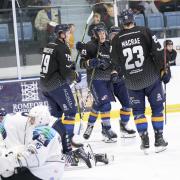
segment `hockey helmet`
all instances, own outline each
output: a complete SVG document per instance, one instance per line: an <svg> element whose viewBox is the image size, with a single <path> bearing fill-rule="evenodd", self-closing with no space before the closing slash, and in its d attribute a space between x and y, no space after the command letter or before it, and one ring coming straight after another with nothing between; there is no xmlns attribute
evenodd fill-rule
<svg viewBox="0 0 180 180"><path fill-rule="evenodd" d="M164 47L166 47L168 45L173 45L173 41L171 40L165 40L164 43Z"/></svg>
<svg viewBox="0 0 180 180"><path fill-rule="evenodd" d="M6 110L4 108L0 108L0 116L6 116L7 114Z"/></svg>
<svg viewBox="0 0 180 180"><path fill-rule="evenodd" d="M98 33L101 32L105 32L106 36L107 35L107 31L104 23L101 23L97 24L92 30L92 34L93 32L94 37L98 39L99 37Z"/></svg>
<svg viewBox="0 0 180 180"><path fill-rule="evenodd" d="M60 25L56 25L55 30L54 30L56 34L62 33L63 32L64 33L68 31L69 31L70 28L68 24L58 24Z"/></svg>
<svg viewBox="0 0 180 180"><path fill-rule="evenodd" d="M39 126L48 125L50 121L51 117L49 110L47 106L39 105L40 106L36 106L31 109L28 114L29 120L31 125L34 125L35 127Z"/></svg>
<svg viewBox="0 0 180 180"><path fill-rule="evenodd" d="M119 19L119 23L125 25L130 23L134 23L134 14L132 10L133 9L127 9L123 10L120 14Z"/></svg>

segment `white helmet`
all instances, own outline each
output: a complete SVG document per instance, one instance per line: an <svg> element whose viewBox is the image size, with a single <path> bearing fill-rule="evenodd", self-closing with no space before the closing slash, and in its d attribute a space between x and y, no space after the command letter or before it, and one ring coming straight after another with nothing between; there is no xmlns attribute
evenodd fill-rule
<svg viewBox="0 0 180 180"><path fill-rule="evenodd" d="M39 105L40 106L36 106L31 109L28 114L28 117L33 118L34 118L34 120L33 124L35 127L44 125L48 125L50 121L51 117L49 110L47 106Z"/></svg>

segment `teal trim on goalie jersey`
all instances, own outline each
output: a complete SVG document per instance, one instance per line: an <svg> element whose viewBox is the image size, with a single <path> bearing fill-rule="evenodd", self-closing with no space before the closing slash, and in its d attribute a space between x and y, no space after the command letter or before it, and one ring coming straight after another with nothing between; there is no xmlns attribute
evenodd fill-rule
<svg viewBox="0 0 180 180"><path fill-rule="evenodd" d="M3 141L7 136L7 135L4 125L5 124L1 122L0 125L0 134L2 135Z"/></svg>
<svg viewBox="0 0 180 180"><path fill-rule="evenodd" d="M38 127L34 129L33 134L33 140L37 140L43 144L45 146L47 146L50 142L55 136L56 135L56 131L52 128L47 126L40 126L42 127Z"/></svg>

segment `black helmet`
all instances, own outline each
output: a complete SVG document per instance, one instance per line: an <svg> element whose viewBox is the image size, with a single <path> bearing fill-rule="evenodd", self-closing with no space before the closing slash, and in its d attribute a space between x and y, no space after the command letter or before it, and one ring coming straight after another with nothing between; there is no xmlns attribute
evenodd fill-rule
<svg viewBox="0 0 180 180"><path fill-rule="evenodd" d="M173 45L173 41L171 40L165 40L164 43L164 47L166 47L168 45Z"/></svg>
<svg viewBox="0 0 180 180"><path fill-rule="evenodd" d="M64 33L68 31L69 31L70 28L68 24L59 24L61 25L56 25L55 30L54 30L56 34L58 34L62 32L64 32Z"/></svg>
<svg viewBox="0 0 180 180"><path fill-rule="evenodd" d="M106 33L107 36L107 31L104 23L100 23L96 25L92 30L92 34L93 34L95 38L99 38L98 33L102 31Z"/></svg>
<svg viewBox="0 0 180 180"><path fill-rule="evenodd" d="M119 23L125 25L129 23L134 23L134 14L132 10L133 9L127 9L123 10L120 14L119 19Z"/></svg>

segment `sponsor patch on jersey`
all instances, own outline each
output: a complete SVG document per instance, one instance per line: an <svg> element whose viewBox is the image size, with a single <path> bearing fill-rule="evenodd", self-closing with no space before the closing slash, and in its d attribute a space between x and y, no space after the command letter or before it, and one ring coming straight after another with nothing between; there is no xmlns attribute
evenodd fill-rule
<svg viewBox="0 0 180 180"><path fill-rule="evenodd" d="M158 93L157 96L156 101L162 101L163 99L160 93Z"/></svg>

